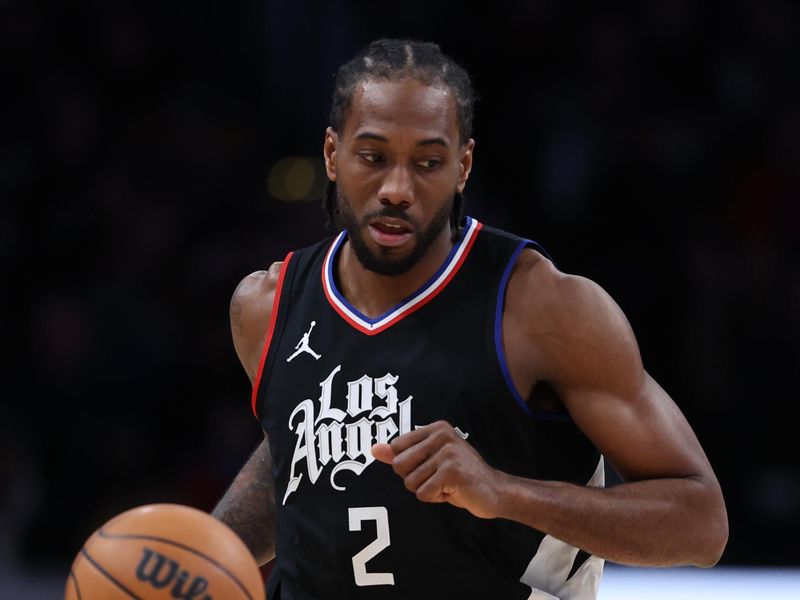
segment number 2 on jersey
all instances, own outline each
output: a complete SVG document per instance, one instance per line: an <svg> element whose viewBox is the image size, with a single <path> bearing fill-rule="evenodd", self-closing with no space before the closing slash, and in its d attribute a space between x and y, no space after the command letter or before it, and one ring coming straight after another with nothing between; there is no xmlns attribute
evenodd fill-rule
<svg viewBox="0 0 800 600"><path fill-rule="evenodd" d="M363 521L375 521L377 538L352 557L355 583L359 586L394 585L394 575L390 573L372 573L366 571L366 563L390 545L390 537L388 517L388 513L385 507L374 506L376 507L360 507L348 509L349 531L362 531L361 525Z"/></svg>

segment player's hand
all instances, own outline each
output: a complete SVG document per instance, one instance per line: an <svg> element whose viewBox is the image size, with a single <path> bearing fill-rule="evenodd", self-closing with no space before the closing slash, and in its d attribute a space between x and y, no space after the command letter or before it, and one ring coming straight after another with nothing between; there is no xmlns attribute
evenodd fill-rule
<svg viewBox="0 0 800 600"><path fill-rule="evenodd" d="M404 481L405 487L422 501L436 503L446 502L465 509L480 518L494 518L498 513L497 506L502 473L490 467L470 444L460 436L450 424L444 421L439 421L395 438L389 444L377 444L372 447L373 456L381 462L391 465L393 469Z"/></svg>

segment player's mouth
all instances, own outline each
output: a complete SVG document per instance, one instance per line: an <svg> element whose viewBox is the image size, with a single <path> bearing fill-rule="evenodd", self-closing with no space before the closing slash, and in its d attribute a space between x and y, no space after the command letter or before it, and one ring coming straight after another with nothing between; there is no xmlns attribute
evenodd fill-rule
<svg viewBox="0 0 800 600"><path fill-rule="evenodd" d="M368 230L373 240L380 245L390 247L396 247L402 245L412 237L414 232L409 224L403 220L390 218L379 218L368 223Z"/></svg>

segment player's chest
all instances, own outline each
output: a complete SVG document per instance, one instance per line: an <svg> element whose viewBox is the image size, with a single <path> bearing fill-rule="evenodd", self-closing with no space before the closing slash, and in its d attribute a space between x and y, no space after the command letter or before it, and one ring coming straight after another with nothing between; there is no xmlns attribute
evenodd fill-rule
<svg viewBox="0 0 800 600"><path fill-rule="evenodd" d="M339 327L326 331L326 320L310 318L304 330L287 331L274 354L269 380L265 382L270 418L282 421L285 427L291 422L307 421L310 427L325 424L330 427L371 427L377 437L391 436L439 419L452 419L469 410L469 398L480 395L490 384L485 370L478 367L485 360L483 346L479 341L465 349L464 342L434 335L418 324L403 324L402 328L371 337Z"/></svg>

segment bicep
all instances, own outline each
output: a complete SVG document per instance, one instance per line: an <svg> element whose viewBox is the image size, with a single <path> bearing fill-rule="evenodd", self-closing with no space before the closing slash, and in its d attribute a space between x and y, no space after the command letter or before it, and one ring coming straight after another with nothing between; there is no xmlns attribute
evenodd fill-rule
<svg viewBox="0 0 800 600"><path fill-rule="evenodd" d="M627 396L609 389L579 388L565 390L562 397L575 423L604 455L624 479L630 481L669 477L701 477L710 473L711 468L699 443L687 420L672 399L649 374L643 373L640 387L634 394Z"/></svg>
<svg viewBox="0 0 800 600"><path fill-rule="evenodd" d="M711 472L707 459L688 422L672 399L644 369L635 336L626 317L610 296L595 283L585 279L568 276L561 278L559 286L562 310L556 313L549 345L550 366L554 386L575 422L625 479L634 480L662 477L682 477L701 476Z"/></svg>

